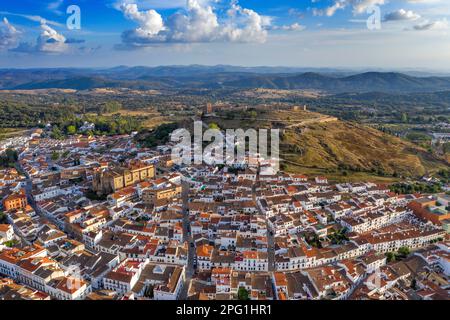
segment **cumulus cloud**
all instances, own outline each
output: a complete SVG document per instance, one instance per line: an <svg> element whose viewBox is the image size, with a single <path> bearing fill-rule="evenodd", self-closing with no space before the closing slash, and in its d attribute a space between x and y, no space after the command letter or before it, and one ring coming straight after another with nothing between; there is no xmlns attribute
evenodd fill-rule
<svg viewBox="0 0 450 320"><path fill-rule="evenodd" d="M242 8L237 1L232 1L224 17L219 17L210 1L204 0L187 0L185 8L169 16L166 20L155 10L139 10L138 4L132 3L122 3L121 10L126 18L138 24L137 28L123 32L122 36L122 40L125 45L133 47L146 46L161 43L189 43L212 42L265 42L267 35L267 29L271 26L271 21L269 17L262 16L250 9Z"/></svg>
<svg viewBox="0 0 450 320"><path fill-rule="evenodd" d="M16 46L19 38L20 33L14 26L10 24L7 18L3 18L3 20L0 24L0 50L6 50L12 48Z"/></svg>
<svg viewBox="0 0 450 320"><path fill-rule="evenodd" d="M40 28L41 28L41 32L37 40L37 50L41 52L50 53L61 53L67 51L68 47L66 43L66 38L55 30L46 24L46 20L42 20Z"/></svg>
<svg viewBox="0 0 450 320"><path fill-rule="evenodd" d="M40 29L41 31L37 39L36 44L22 42L15 48L10 50L15 52L30 53L65 53L69 48L69 44L74 39L69 39L69 43L64 36L48 25L45 20L41 21Z"/></svg>
<svg viewBox="0 0 450 320"><path fill-rule="evenodd" d="M330 6L329 6L324 9L320 9L314 8L312 13L317 16L321 16L324 15L329 16L333 16L338 10L342 10L348 7L352 7L354 14L360 14L365 13L368 8L374 5L384 5L386 2L386 0L334 0L334 3Z"/></svg>
<svg viewBox="0 0 450 320"><path fill-rule="evenodd" d="M271 18L269 17L259 15L258 13L250 9L243 8L239 6L237 1L234 1L228 11L229 20L225 24L224 30L220 34L219 38L223 38L225 40L236 42L257 42L262 43L266 41L267 35L267 30L271 25Z"/></svg>
<svg viewBox="0 0 450 320"><path fill-rule="evenodd" d="M136 41L148 39L154 39L158 38L162 40L162 37L158 37L158 35L161 31L165 30L164 23L161 15L154 10L143 11L139 11L136 4L125 4L122 6L122 10L126 18L135 22L139 24L139 27L133 30L126 31L123 35L124 41Z"/></svg>
<svg viewBox="0 0 450 320"><path fill-rule="evenodd" d="M413 11L409 10L400 9L400 10L387 13L384 18L385 23L386 22L393 21L402 21L409 20L407 21L415 20L419 19L421 16Z"/></svg>

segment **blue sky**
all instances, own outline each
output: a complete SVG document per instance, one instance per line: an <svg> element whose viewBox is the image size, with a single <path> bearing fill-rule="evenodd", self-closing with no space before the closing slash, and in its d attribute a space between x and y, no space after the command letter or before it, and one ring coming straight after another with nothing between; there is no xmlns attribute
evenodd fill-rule
<svg viewBox="0 0 450 320"><path fill-rule="evenodd" d="M399 69L406 68L450 71L450 2L446 0L98 0L49 0L45 1L27 0L0 0L0 67L107 67L121 65L222 64L315 67L370 68ZM81 30L70 30L65 23L70 15L65 12L70 5L77 5L80 9ZM369 30L366 21L377 13L377 7L380 13L380 29Z"/></svg>

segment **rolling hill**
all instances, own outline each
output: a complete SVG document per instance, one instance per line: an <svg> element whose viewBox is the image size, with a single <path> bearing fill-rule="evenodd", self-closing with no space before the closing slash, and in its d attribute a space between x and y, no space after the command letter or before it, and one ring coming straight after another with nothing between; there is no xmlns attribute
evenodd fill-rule
<svg viewBox="0 0 450 320"><path fill-rule="evenodd" d="M365 73L343 77L336 77L315 73L306 73L295 75L275 75L253 76L238 80L224 83L224 86L240 88L256 88L279 89L306 89L319 90L331 93L359 92L380 92L395 93L418 92L431 92L447 90L450 88L450 78L444 77L414 77L399 73L389 73L369 72Z"/></svg>
<svg viewBox="0 0 450 320"><path fill-rule="evenodd" d="M285 158L290 164L329 171L350 172L363 172L381 176L410 177L419 177L445 167L445 163L435 158L425 150L405 141L365 126L349 122L336 121L332 123L311 124L301 133L290 131L286 132L283 139L285 154Z"/></svg>
<svg viewBox="0 0 450 320"><path fill-rule="evenodd" d="M142 90L161 89L170 88L174 85L173 81L168 80L167 82L161 80L155 81L146 81L124 80L118 80L95 76L81 76L72 78L46 81L40 81L18 85L14 87L14 90L51 89L64 89L85 90L103 88L125 88L137 90Z"/></svg>
<svg viewBox="0 0 450 320"><path fill-rule="evenodd" d="M325 70L318 72L298 72L302 69L276 68L265 68L261 67L249 68L226 66L209 67L205 66L168 66L164 67L119 67L108 69L0 69L0 89L16 90L21 89L41 89L56 88L81 90L106 87L119 88L127 88L140 90L161 89L187 89L192 88L215 89L252 89L256 88L290 90L316 90L332 94L377 92L392 93L424 93L450 90L450 77L441 77L431 76L421 77L392 72L376 72L354 73Z"/></svg>
<svg viewBox="0 0 450 320"><path fill-rule="evenodd" d="M221 117L211 117L208 121L217 123L221 128L271 128L275 122L281 128L282 132L280 155L286 171L323 174L332 174L336 177L352 173L351 177L372 176L379 176L394 179L398 177L420 177L428 173L435 172L449 165L442 160L434 157L424 149L401 139L366 126L351 122L341 121L331 117L307 111L290 110L288 111L266 111L259 114L254 121L250 121L246 118L240 119L238 115L232 120L228 120Z"/></svg>

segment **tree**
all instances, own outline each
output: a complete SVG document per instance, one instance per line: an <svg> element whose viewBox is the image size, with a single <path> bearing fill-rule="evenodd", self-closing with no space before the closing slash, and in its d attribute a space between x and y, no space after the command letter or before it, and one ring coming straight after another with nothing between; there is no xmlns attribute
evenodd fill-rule
<svg viewBox="0 0 450 320"><path fill-rule="evenodd" d="M410 249L407 247L400 247L398 251L398 255L403 258L406 258L410 253Z"/></svg>
<svg viewBox="0 0 450 320"><path fill-rule="evenodd" d="M69 125L67 128L67 134L72 135L74 135L77 131L76 126L72 125Z"/></svg>
<svg viewBox="0 0 450 320"><path fill-rule="evenodd" d="M58 160L60 156L58 152L54 151L51 156L51 159L54 161Z"/></svg>
<svg viewBox="0 0 450 320"><path fill-rule="evenodd" d="M152 299L154 298L154 287L153 285L149 285L146 289L144 295L144 296L149 298Z"/></svg>
<svg viewBox="0 0 450 320"><path fill-rule="evenodd" d="M241 300L249 300L249 293L244 287L240 287L238 291L238 299Z"/></svg>
<svg viewBox="0 0 450 320"><path fill-rule="evenodd" d="M0 156L0 167L14 167L14 166L18 159L18 155L16 150L9 148L5 151L5 153Z"/></svg>
<svg viewBox="0 0 450 320"><path fill-rule="evenodd" d="M169 123L167 124L162 124L152 131L144 131L140 133L136 136L136 140L144 146L149 147L154 147L158 145L165 144L170 139L170 135L174 130L178 129L178 123Z"/></svg>
<svg viewBox="0 0 450 320"><path fill-rule="evenodd" d="M392 252L388 252L385 254L387 258L387 262L391 262L395 261L395 254Z"/></svg>
<svg viewBox="0 0 450 320"><path fill-rule="evenodd" d="M401 121L404 123L408 123L408 116L405 112L404 114L403 112Z"/></svg>
<svg viewBox="0 0 450 320"><path fill-rule="evenodd" d="M55 126L54 126L52 130L51 137L52 138L58 140L62 139L63 137L63 135L59 127Z"/></svg>
<svg viewBox="0 0 450 320"><path fill-rule="evenodd" d="M18 155L16 150L9 148L5 151L6 153L6 155L9 162L16 162L18 159Z"/></svg>
<svg viewBox="0 0 450 320"><path fill-rule="evenodd" d="M7 216L4 212L0 212L0 224L6 224L7 222Z"/></svg>
<svg viewBox="0 0 450 320"><path fill-rule="evenodd" d="M349 240L347 236L346 237L347 229L345 228L341 228L340 230L336 231L335 231L329 235L329 238L333 244L340 244L344 242Z"/></svg>
<svg viewBox="0 0 450 320"><path fill-rule="evenodd" d="M256 118L258 115L256 111L253 110L248 113L249 115L252 119L256 119Z"/></svg>
<svg viewBox="0 0 450 320"><path fill-rule="evenodd" d="M416 278L413 278L412 282L411 283L411 287L413 290L417 290L417 282Z"/></svg>
<svg viewBox="0 0 450 320"><path fill-rule="evenodd" d="M100 115L104 113L110 113L120 111L118 110L122 109L122 105L120 102L112 101L107 101L109 102L105 102L102 106L100 106L98 114Z"/></svg>
<svg viewBox="0 0 450 320"><path fill-rule="evenodd" d="M19 243L19 241L15 239L11 240L4 242L4 245L10 248L14 247L15 246Z"/></svg>
<svg viewBox="0 0 450 320"><path fill-rule="evenodd" d="M226 112L225 116L227 120L233 120L235 116L235 113L233 112Z"/></svg>
<svg viewBox="0 0 450 320"><path fill-rule="evenodd" d="M210 123L209 125L209 129L220 130L220 127L215 123Z"/></svg>

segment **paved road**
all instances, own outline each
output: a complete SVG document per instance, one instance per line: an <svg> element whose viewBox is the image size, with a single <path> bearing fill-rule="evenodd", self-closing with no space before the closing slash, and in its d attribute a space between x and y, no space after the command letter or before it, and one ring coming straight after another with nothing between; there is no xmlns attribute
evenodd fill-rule
<svg viewBox="0 0 450 320"><path fill-rule="evenodd" d="M32 192L32 181L26 173L26 178L25 182L26 182L24 189L25 189L25 193L27 197L27 201L28 203L35 211L37 214L35 203L33 198L31 194ZM31 241L36 240L34 239L29 240L23 237L22 237L16 233L17 236L27 245L31 245ZM17 163L16 168L19 171L24 173L25 172L21 166Z"/></svg>
<svg viewBox="0 0 450 320"><path fill-rule="evenodd" d="M195 248L191 244L193 243L190 231L190 225L188 205L189 201L189 191L190 187L188 183L182 181L182 190L183 212L183 241L188 241L188 259L186 267L185 281L182 289L179 296L179 299L187 299L187 292L189 288L190 281L195 272L194 267L194 262Z"/></svg>
<svg viewBox="0 0 450 320"><path fill-rule="evenodd" d="M267 235L268 245L268 270L270 271L274 271L275 269L275 259L274 240L274 236L270 233L268 224L265 215L257 204L256 199L256 182L260 180L259 177L259 169L258 171L256 180L254 183L252 187L252 197L255 202L258 209L259 213L260 216L264 217L264 218L266 222Z"/></svg>
<svg viewBox="0 0 450 320"><path fill-rule="evenodd" d="M269 262L268 269L270 271L275 271L275 251L274 246L275 240L274 242L274 237L268 230L267 234L268 242L268 264Z"/></svg>

